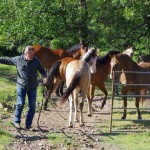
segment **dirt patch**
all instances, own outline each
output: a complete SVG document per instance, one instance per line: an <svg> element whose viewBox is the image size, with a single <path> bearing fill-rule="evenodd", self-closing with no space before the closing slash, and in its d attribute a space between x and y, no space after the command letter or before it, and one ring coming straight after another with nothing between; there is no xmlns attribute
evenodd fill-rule
<svg viewBox="0 0 150 150"><path fill-rule="evenodd" d="M112 147L108 143L108 145L103 143L103 136L107 135L106 134L106 131L103 131L103 127L106 130L107 126L109 132L110 118L110 108L109 99L103 110L100 109L101 102L100 97L95 97L95 99L93 102L93 107L94 111L93 112L92 117L88 117L86 113L87 113L87 102L84 103L84 118L85 126L79 128L79 124L74 122L73 124L73 128L68 128L69 105L68 105L67 101L62 109L58 107L53 105L49 105L49 111L42 111L40 118L40 129L37 125L37 120L39 113L37 112L34 119L33 126L34 130L32 131L28 131L24 129L24 127L25 114L23 115L22 122L22 126L23 128L21 130L17 130L13 127L11 126L7 129L15 138L13 139L15 139L11 144L7 145L7 149L22 150L50 150L55 149L60 150L64 149L79 150L86 150L90 149L94 150L107 149L116 149L116 147ZM70 139L65 143L60 140L59 144L57 140L57 144L52 142L50 141L52 140L48 139L49 135L53 141L55 137L52 136L55 135L55 134L59 136L59 134L65 139ZM10 119L9 117L9 120L13 120L14 115L12 114Z"/></svg>

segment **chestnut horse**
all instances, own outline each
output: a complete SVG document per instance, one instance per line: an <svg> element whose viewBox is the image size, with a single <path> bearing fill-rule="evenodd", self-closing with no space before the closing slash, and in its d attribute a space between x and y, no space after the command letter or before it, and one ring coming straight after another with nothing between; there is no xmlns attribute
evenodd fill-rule
<svg viewBox="0 0 150 150"><path fill-rule="evenodd" d="M127 95L128 92L132 92L137 95L141 95L142 92L143 94L143 90L144 90L149 86L145 84L150 84L150 80L149 75L148 73L146 74L138 73L136 72L149 72L148 66L147 68L142 66L143 65L139 65L131 59L128 55L124 54L115 54L117 55L112 55L111 62L111 72L110 77L112 77L112 71L115 70L122 69L122 72L124 73L121 74L120 81L122 85L122 95ZM137 113L138 115L137 119L142 119L139 108L139 105L140 97L136 97L136 100L135 105L137 109ZM126 119L127 103L127 97L123 97L124 103L124 110L123 115L121 119ZM130 84L141 84L140 86L134 85L127 85ZM135 71L132 73L128 71L130 71Z"/></svg>
<svg viewBox="0 0 150 150"><path fill-rule="evenodd" d="M94 92L96 85L105 95L104 99L102 103L101 108L103 108L106 102L107 98L107 91L105 85L105 81L106 81L108 76L110 72L110 54L114 54L121 53L118 51L109 51L106 55L100 58L99 56L96 63L96 65L97 71L93 74L91 76L91 81L89 90L88 94L88 98L90 103L90 107L92 107L92 101L94 96ZM66 68L69 62L75 59L68 57L67 57L61 60L56 61L50 70L47 77L48 77L46 87L47 87L47 91L45 94L45 98L44 109L48 108L47 107L48 100L51 95L51 94L60 82L63 81L65 82L66 80L65 76L66 72ZM91 112L89 110L88 115L89 116L91 116Z"/></svg>
<svg viewBox="0 0 150 150"><path fill-rule="evenodd" d="M63 58L68 57L78 58L78 59L87 52L88 46L89 43L82 42L82 43L74 45L66 50L63 49L55 50L44 47L40 45L33 45L35 53L35 56L38 57L43 66L48 70L51 68L54 62ZM60 85L62 85L60 91L62 95L63 92L63 84ZM58 92L59 87L56 91L56 94L59 95L59 90Z"/></svg>
<svg viewBox="0 0 150 150"><path fill-rule="evenodd" d="M130 47L128 48L121 53L126 54L130 57L133 58L134 52L134 47ZM116 85L114 91L115 89L115 93L118 95L119 95L118 86L119 85ZM119 82L119 76L121 75L117 74L115 76L115 81L118 82Z"/></svg>
<svg viewBox="0 0 150 150"><path fill-rule="evenodd" d="M59 60L65 57L69 57L78 58L78 59L86 53L88 48L88 44L78 44L74 45L70 48L66 50L63 49L55 50L44 47L40 45L33 45L35 53L35 56L38 57L41 62L45 68L49 70L55 61Z"/></svg>
<svg viewBox="0 0 150 150"><path fill-rule="evenodd" d="M96 71L96 59L97 61L96 49L92 48L93 49L88 50L88 52L84 55L82 59L78 60L73 60L67 65L66 72L66 84L67 88L60 101L61 106L67 99L69 96L70 108L69 123L69 127L73 127L72 121L72 117L73 103L74 105L75 110L74 115L74 119L77 123L77 117L78 99L78 95L80 90L81 92L81 98L79 102L80 116L80 126L82 126L84 125L83 116L82 110L83 110L84 101L86 98L87 93L91 78L91 73L95 73ZM89 109L89 104L88 107Z"/></svg>

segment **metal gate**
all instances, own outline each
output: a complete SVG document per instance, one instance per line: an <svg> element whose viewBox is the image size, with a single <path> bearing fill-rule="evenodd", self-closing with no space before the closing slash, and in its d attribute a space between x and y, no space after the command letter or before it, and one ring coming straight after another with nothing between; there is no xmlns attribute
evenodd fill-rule
<svg viewBox="0 0 150 150"><path fill-rule="evenodd" d="M121 72L123 71L115 71L113 72L112 87L112 96L111 100L112 98L111 105L111 114L110 119L111 117L110 124L110 133L115 132L142 132L147 131L145 132L149 131L148 132L150 131L150 127L148 130L143 128L142 130L136 129L138 130L129 129L125 129L125 127L120 130L113 130L114 126L113 128L113 124L115 121L128 122L126 121L132 122L130 121L134 122L138 122L136 123L143 122L149 122L150 124L150 117L147 119L122 119L114 118L114 116L113 115L115 110L123 110L124 108L122 107L115 107L114 104L116 102L116 98L121 98L125 97L132 98L139 97L150 98L150 93L146 95L139 95L131 94L127 95L117 94L115 93L115 89L117 86L121 86L121 83L118 83L118 80L116 80L116 75L123 73ZM122 86L145 86L150 87L150 84L125 84ZM125 71L123 72L129 73L140 73L144 74L142 73L150 74L150 72L141 72ZM146 108L139 108L139 109L143 111L143 110L150 114L150 107ZM138 109L135 107L133 108L127 108L125 109L132 110ZM123 100L122 101L123 103ZM150 104L150 101L149 102Z"/></svg>

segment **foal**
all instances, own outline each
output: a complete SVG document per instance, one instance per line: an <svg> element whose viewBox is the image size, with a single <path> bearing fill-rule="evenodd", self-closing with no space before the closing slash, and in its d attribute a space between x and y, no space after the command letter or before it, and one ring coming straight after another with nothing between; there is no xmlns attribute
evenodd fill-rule
<svg viewBox="0 0 150 150"><path fill-rule="evenodd" d="M74 119L77 123L77 117L78 99L78 95L81 90L81 98L79 103L80 115L80 126L83 126L84 124L83 119L82 108L83 110L84 100L86 99L88 88L90 84L91 78L91 73L95 73L96 71L96 64L97 58L96 51L93 47L92 49L88 50L88 52L84 55L82 59L78 60L74 60L70 62L67 66L66 71L66 83L67 89L65 93L63 95L60 102L61 105L66 101L69 96L70 106L69 125L69 127L73 127L72 120L72 116L73 102L74 104L75 111L74 115ZM89 102L88 100L88 109L90 109Z"/></svg>

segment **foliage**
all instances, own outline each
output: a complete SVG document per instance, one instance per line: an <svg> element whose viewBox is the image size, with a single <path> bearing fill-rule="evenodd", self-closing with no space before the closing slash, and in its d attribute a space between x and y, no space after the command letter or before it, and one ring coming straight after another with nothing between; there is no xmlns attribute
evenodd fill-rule
<svg viewBox="0 0 150 150"><path fill-rule="evenodd" d="M111 49L115 49L124 50L127 46L132 45L136 47L139 52L146 51L150 51L150 44L149 40L150 36L150 16L149 12L150 2L147 0L135 0L131 1L123 0L113 0L107 1L103 0L99 0L91 1L93 0L68 1L60 0L62 1L50 0L52 1L46 0L41 1L39 0L0 0L0 43L0 47L4 47L8 50L21 52L26 45L39 44L46 46L54 48L65 48L80 42L80 40L88 40L91 44L95 46L103 49L103 51L107 51Z"/></svg>

